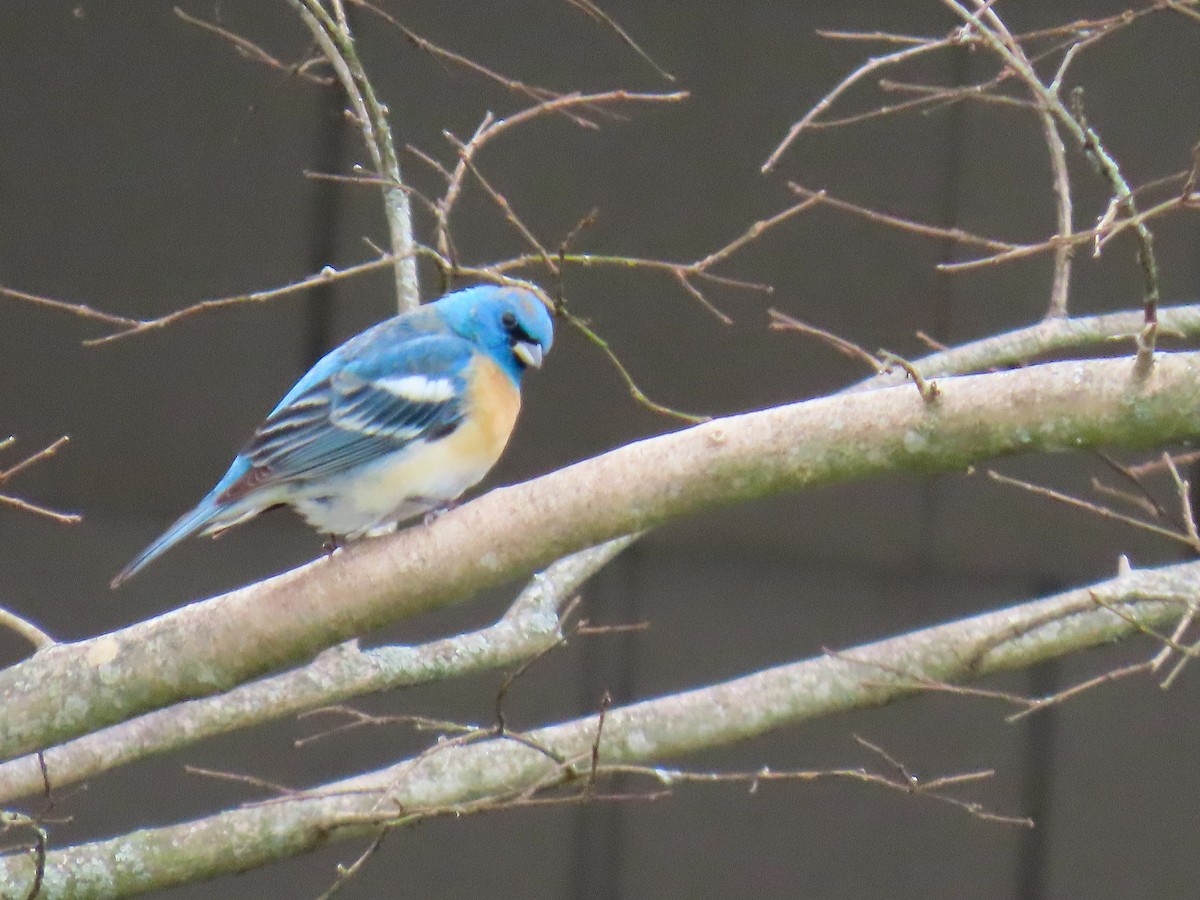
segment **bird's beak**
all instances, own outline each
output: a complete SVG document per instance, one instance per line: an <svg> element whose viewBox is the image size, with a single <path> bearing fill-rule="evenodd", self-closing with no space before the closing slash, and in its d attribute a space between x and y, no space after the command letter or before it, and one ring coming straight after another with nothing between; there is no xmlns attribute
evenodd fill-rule
<svg viewBox="0 0 1200 900"><path fill-rule="evenodd" d="M539 368L542 366L543 356L543 350L539 344L530 342L521 341L513 344L512 351L515 355L526 367Z"/></svg>

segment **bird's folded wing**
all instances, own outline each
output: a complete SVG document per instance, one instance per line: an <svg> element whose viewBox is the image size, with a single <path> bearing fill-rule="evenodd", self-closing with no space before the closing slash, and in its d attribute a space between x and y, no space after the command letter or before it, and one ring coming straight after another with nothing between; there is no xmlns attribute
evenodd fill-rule
<svg viewBox="0 0 1200 900"><path fill-rule="evenodd" d="M415 442L434 440L450 434L462 420L467 371L473 355L473 345L455 335L433 335L411 340L366 359L350 360L282 405L262 424L242 454L252 466L247 475L255 485L333 478L398 451Z"/></svg>

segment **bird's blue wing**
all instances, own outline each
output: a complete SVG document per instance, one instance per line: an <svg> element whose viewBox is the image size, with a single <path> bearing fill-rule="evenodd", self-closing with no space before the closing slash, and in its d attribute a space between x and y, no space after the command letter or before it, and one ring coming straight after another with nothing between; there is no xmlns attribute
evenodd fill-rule
<svg viewBox="0 0 1200 900"><path fill-rule="evenodd" d="M305 378L262 424L240 456L249 463L249 470L225 492L230 499L258 487L272 484L333 478L396 452L415 441L436 439L452 432L462 420L466 373L474 351L470 343L455 335L436 334L410 338L390 347L372 346L365 352L326 366L318 379Z"/></svg>

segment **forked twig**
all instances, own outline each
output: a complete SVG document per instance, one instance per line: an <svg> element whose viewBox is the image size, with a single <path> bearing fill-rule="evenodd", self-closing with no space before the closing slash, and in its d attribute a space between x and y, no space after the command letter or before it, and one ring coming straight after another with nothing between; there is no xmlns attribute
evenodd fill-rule
<svg viewBox="0 0 1200 900"><path fill-rule="evenodd" d="M989 469L987 474L990 479L999 483L1015 486L1034 494L1085 510L1103 518L1123 523L1186 545L1195 551L1200 552L1200 546L1189 535L1142 520L1116 511L1104 506L1055 490L1004 475Z"/></svg>
<svg viewBox="0 0 1200 900"><path fill-rule="evenodd" d="M176 16L183 22L218 36L232 45L239 55L268 67L296 75L312 82L326 87L332 85L335 81L334 77L315 74L312 70L314 61L310 59L297 64L286 64L268 52L261 46L248 38L214 22L193 16L176 5L173 9Z"/></svg>
<svg viewBox="0 0 1200 900"><path fill-rule="evenodd" d="M310 31L338 78L349 100L376 173L386 184L383 189L384 209L390 235L391 257L394 267L398 306L401 311L415 309L420 301L411 205L401 174L386 109L379 100L360 60L341 3L335 3L336 17L330 15L319 0L288 0Z"/></svg>
<svg viewBox="0 0 1200 900"><path fill-rule="evenodd" d="M16 496L0 493L0 504L42 516L64 524L76 524L83 519L79 514L60 512ZM32 466L53 456L69 442L69 436L64 435L45 447L4 470L0 470L0 486ZM16 442L11 436L0 441L0 450L6 449ZM27 636L33 635L38 630L29 625L32 630L28 632Z"/></svg>

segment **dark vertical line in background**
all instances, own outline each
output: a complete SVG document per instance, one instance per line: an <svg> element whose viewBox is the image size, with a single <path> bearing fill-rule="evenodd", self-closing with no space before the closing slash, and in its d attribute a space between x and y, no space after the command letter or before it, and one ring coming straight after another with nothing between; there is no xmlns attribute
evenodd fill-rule
<svg viewBox="0 0 1200 900"><path fill-rule="evenodd" d="M572 900L619 900L623 896L625 847L625 812L621 803L580 806L575 815L573 858L570 881L566 896ZM640 659L640 643L636 632L585 638L580 663L580 701L582 710L594 710L605 690L611 694L614 706L631 701L635 695ZM592 599L584 616L597 624L631 624L641 621L641 555L639 546L635 545L623 553L593 584ZM604 787L618 793L625 789L620 778Z"/></svg>
<svg viewBox="0 0 1200 900"><path fill-rule="evenodd" d="M946 113L948 117L943 165L943 204L939 215L940 225L948 228L957 226L961 210L962 168L965 133L965 103L954 104ZM919 532L930 537L918 543L917 569L937 568L938 564L936 539L941 509L938 491L943 479L935 475L925 480L921 494ZM953 324L955 294L949 274L938 272L930 319L923 327L938 341L948 342ZM967 84L970 71L970 60L967 46L951 48L951 83L958 87ZM946 240L940 247L937 258L942 262L952 261L957 251L956 243Z"/></svg>
<svg viewBox="0 0 1200 900"><path fill-rule="evenodd" d="M958 226L961 212L962 188L962 169L966 124L966 103L957 103L944 113L948 116L946 150L943 167L945 173L944 202L940 215L941 227L952 228ZM954 294L952 275L942 272L937 275L940 287L935 296L930 332L938 341L949 341L954 321ZM965 46L957 46L951 49L951 81L956 86L965 86L969 83L970 69L970 50ZM956 258L958 247L956 242L948 239L943 241L938 255L940 262L950 262Z"/></svg>
<svg viewBox="0 0 1200 900"><path fill-rule="evenodd" d="M331 262L336 243L340 194L338 185L328 180L314 181L314 197L310 235L308 272L315 272ZM339 84L325 89L319 113L320 121L317 130L317 145L314 157L316 171L328 173L339 172L347 127L342 112L345 106L345 94ZM330 349L332 338L333 284L321 284L309 291L306 307L306 325L303 349L306 369Z"/></svg>
<svg viewBox="0 0 1200 900"><path fill-rule="evenodd" d="M609 804L610 813L602 862L612 886L598 897L618 899L622 896L626 878L622 863L630 856L626 851L626 821L627 811L623 803ZM629 704L635 699L640 668L641 641L638 632L627 632L617 636L617 665L612 692L614 705ZM642 599L642 543L636 542L623 553L625 564L622 568L622 587L618 612L619 624L632 625L643 620ZM618 777L611 786L616 793L624 793L628 786L624 777Z"/></svg>
<svg viewBox="0 0 1200 900"><path fill-rule="evenodd" d="M1026 718L1024 727L1023 778L1021 813L1033 819L1036 827L1024 830L1018 847L1015 897L1019 900L1041 900L1048 896L1049 868L1052 834L1052 798L1058 727L1058 707L1051 706ZM1061 664L1056 660L1049 660L1032 668L1028 673L1027 694L1034 697L1049 695L1061 689ZM1056 580L1044 579L1033 584L1034 596L1043 596L1063 590L1065 586Z"/></svg>

